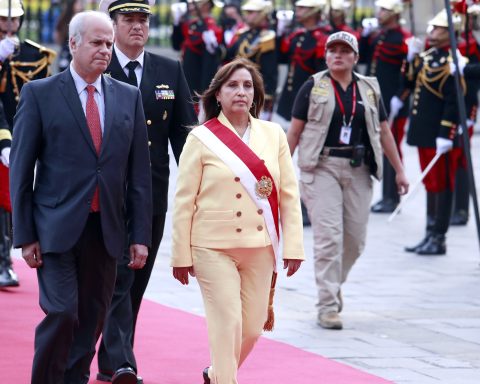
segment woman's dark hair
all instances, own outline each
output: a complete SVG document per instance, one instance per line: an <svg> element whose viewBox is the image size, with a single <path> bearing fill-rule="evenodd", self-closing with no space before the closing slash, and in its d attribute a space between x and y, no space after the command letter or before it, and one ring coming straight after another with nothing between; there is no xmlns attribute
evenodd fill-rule
<svg viewBox="0 0 480 384"><path fill-rule="evenodd" d="M264 97L265 99L263 79L261 75L254 63L244 58L237 58L219 69L212 80L209 87L200 97L203 107L205 115L205 122L219 115L222 108L218 105L216 95L224 84L228 81L235 71L242 69L248 70L252 77L254 90L253 102L249 112L256 118L257 118L264 104Z"/></svg>

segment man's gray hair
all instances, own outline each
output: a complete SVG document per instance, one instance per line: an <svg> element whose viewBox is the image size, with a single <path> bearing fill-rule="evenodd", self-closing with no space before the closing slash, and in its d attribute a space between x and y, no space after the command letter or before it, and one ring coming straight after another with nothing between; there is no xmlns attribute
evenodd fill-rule
<svg viewBox="0 0 480 384"><path fill-rule="evenodd" d="M80 12L74 15L69 25L69 48L71 53L71 45L70 41L72 36L77 46L81 44L82 40L85 30L85 20L91 20L92 17L96 17L97 19L105 21L106 24L113 26L112 21L107 14L97 11L89 10Z"/></svg>

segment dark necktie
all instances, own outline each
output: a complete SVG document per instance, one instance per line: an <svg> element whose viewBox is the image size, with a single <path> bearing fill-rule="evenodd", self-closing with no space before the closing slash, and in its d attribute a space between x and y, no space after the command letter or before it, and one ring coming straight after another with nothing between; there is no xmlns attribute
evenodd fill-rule
<svg viewBox="0 0 480 384"><path fill-rule="evenodd" d="M102 134L101 127L100 116L97 104L94 98L95 86L91 85L87 85L86 89L87 89L86 116L87 124L91 134L92 138L97 153L99 155L102 141ZM91 211L96 212L100 211L99 202L99 191L97 186L95 190L91 205Z"/></svg>
<svg viewBox="0 0 480 384"><path fill-rule="evenodd" d="M130 61L126 66L128 69L128 83L136 87L138 87L137 76L136 78L135 69L139 64L138 61Z"/></svg>

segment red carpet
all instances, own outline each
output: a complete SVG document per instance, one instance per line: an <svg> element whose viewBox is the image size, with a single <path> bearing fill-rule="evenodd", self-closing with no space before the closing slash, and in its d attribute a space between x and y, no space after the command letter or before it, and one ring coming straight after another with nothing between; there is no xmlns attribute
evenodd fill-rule
<svg viewBox="0 0 480 384"><path fill-rule="evenodd" d="M140 371L146 384L202 384L201 372L209 360L205 322L203 318L149 301L145 301L140 315L137 337L136 353ZM282 343L262 338L254 351L240 371L238 380L242 384L264 383L270 384L385 384L390 382L336 362ZM0 365L2 376L1 383L24 384L29 383L33 348L34 328L44 315L38 307L38 292L35 271L31 270L20 260L14 266L22 281L19 288L0 291ZM95 361L92 366L92 377L95 377L97 371ZM91 379L91 383L101 383Z"/></svg>

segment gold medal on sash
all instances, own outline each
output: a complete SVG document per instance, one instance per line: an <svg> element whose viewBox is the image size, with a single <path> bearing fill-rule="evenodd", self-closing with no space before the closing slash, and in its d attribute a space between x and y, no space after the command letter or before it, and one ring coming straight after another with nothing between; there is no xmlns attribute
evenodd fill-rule
<svg viewBox="0 0 480 384"><path fill-rule="evenodd" d="M263 198L267 198L271 195L273 187L273 183L271 179L270 178L266 176L262 176L260 180L255 184L255 192L258 197Z"/></svg>

